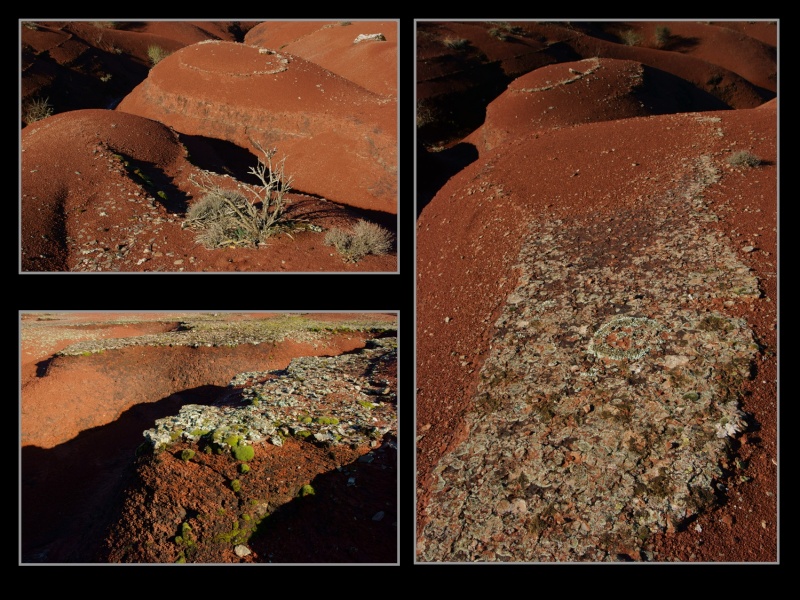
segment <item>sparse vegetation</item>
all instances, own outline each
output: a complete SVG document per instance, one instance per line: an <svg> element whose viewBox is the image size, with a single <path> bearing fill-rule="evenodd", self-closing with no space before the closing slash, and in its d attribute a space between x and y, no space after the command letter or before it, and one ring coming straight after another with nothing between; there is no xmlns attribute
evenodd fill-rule
<svg viewBox="0 0 800 600"><path fill-rule="evenodd" d="M470 44L469 40L461 38L446 37L442 39L442 43L447 47L456 50L462 50L467 48Z"/></svg>
<svg viewBox="0 0 800 600"><path fill-rule="evenodd" d="M641 43L641 35L634 30L630 29L625 31L621 33L621 38L624 44L631 46L637 45Z"/></svg>
<svg viewBox="0 0 800 600"><path fill-rule="evenodd" d="M493 26L488 31L489 35L501 41L507 41L511 35L520 35L524 33L524 29L514 26L507 22L501 21L499 22L487 22Z"/></svg>
<svg viewBox="0 0 800 600"><path fill-rule="evenodd" d="M331 229L326 235L324 241L325 245L334 246L346 262L357 262L368 255L384 255L391 249L393 236L388 230L376 224L359 219L350 232L337 228Z"/></svg>
<svg viewBox="0 0 800 600"><path fill-rule="evenodd" d="M156 45L151 45L148 47L147 54L153 66L154 66L172 53Z"/></svg>
<svg viewBox="0 0 800 600"><path fill-rule="evenodd" d="M232 490L237 493L241 490L241 482L237 479L235 479L231 481L230 485Z"/></svg>
<svg viewBox="0 0 800 600"><path fill-rule="evenodd" d="M755 167L762 164L762 159L749 151L737 151L730 155L727 160L728 164L735 166Z"/></svg>
<svg viewBox="0 0 800 600"><path fill-rule="evenodd" d="M272 161L277 149L265 150L259 143L253 142L264 156L264 160L259 159L257 167L248 170L262 182L261 186L241 185L252 196L252 200L239 192L222 189L205 181L198 181L191 177L191 181L207 193L188 210L186 224L199 230L197 241L209 249L234 246L256 246L280 231L289 231L294 224L285 217L287 205L284 195L291 189L292 177L285 173L285 157L278 161Z"/></svg>
<svg viewBox="0 0 800 600"><path fill-rule="evenodd" d="M190 461L195 455L195 451L191 449L184 449L181 453L181 459L186 462Z"/></svg>
<svg viewBox="0 0 800 600"><path fill-rule="evenodd" d="M53 107L49 102L49 98L42 99L38 98L30 101L23 107L23 120L26 124L30 124L48 117L53 114Z"/></svg>
<svg viewBox="0 0 800 600"><path fill-rule="evenodd" d="M315 491L313 487L309 484L305 484L307 485L303 485L300 491L299 496L303 497L311 495L315 495Z"/></svg>
<svg viewBox="0 0 800 600"><path fill-rule="evenodd" d="M657 47L663 47L669 40L671 36L671 30L667 26L659 25L655 28L654 38Z"/></svg>

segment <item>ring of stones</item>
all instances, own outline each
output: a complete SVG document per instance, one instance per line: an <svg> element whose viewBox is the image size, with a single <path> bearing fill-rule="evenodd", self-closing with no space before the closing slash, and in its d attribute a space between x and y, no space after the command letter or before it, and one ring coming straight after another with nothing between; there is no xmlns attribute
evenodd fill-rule
<svg viewBox="0 0 800 600"><path fill-rule="evenodd" d="M601 326L594 335L590 343L589 351L598 357L619 360L637 360L649 352L652 344L658 341L657 335L661 330L661 326L654 320L643 317L635 317L623 316L615 318Z"/></svg>

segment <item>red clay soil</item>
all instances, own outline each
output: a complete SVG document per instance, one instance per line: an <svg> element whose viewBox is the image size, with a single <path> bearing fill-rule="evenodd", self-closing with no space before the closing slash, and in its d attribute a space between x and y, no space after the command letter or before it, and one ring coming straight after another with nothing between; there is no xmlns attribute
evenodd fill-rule
<svg viewBox="0 0 800 600"><path fill-rule="evenodd" d="M143 510L130 500L121 514L123 493L136 497L137 489L157 489L162 497L205 494L201 479L190 484L175 472L187 463L168 453L148 466L135 465L135 450L143 441L142 433L158 419L176 414L184 404L210 404L218 399L234 375L242 372L284 370L292 358L303 356L334 356L362 348L372 334L356 331L337 333L309 342L284 341L275 343L207 347L169 346L135 346L73 357L55 354L73 343L88 340L122 339L173 331L188 313L23 313L22 326L34 322L22 337L21 352L21 543L22 563L68 563L117 562L131 539L118 546L106 542L107 528L115 519L140 520ZM378 448L323 451L310 444L287 444L261 451L253 467L274 470L272 481L315 481L319 496L312 502L282 509L280 520L272 519L273 535L263 536L258 544L280 542L268 550L254 543L251 555L241 560L231 552L224 562L395 562L397 558L397 461L395 440ZM385 323L392 315L331 313L312 316L331 325L352 318ZM268 314L229 313L229 321L269 318ZM330 472L357 473L359 487L348 486L345 476L324 475ZM298 531L302 537L286 536L277 522ZM396 364L382 375L396 382ZM275 495L278 490L252 489L252 494ZM371 518L382 509L387 517L379 523ZM326 521L330 524L315 531L303 529ZM206 461L217 461L220 470L224 457L208 457ZM341 528L343 518L353 526L346 531ZM359 460L368 451L372 461ZM312 542L319 545L313 552L307 545ZM123 562L137 562L135 555Z"/></svg>
<svg viewBox="0 0 800 600"><path fill-rule="evenodd" d="M692 527L658 533L649 541L656 560L684 562L774 562L778 560L777 409L777 100L752 102L766 87L775 92L775 24L710 24L669 23L674 47L652 48L633 47L582 32L578 26L515 24L510 43L488 33L486 23L419 24L418 91L436 116L438 96L452 98L489 85L478 78L474 53L483 52L492 60L505 51L517 58L501 58L503 68L529 57L534 66L521 68L485 110L486 121L468 136L440 124L427 124L430 136L418 150L423 201L417 227L417 377L416 415L417 537L421 541L435 479L433 473L440 460L464 440L482 365L491 351L495 322L518 280L515 265L530 223L562 222L565 227L579 218L610 222L630 210L641 210L653 199L673 188L688 166L700 156L711 157L722 178L703 193L706 204L720 219L703 226L720 233L759 281L761 296L749 303L738 303L723 310L747 321L761 349L740 394L742 410L751 416L751 425L734 443L737 456L746 469L727 482L726 501L698 518ZM654 111L648 101L647 70L675 73L675 80L701 63L731 84L726 92L705 101L731 100L724 110L686 113L675 107ZM757 168L734 167L726 162L732 153L745 149L763 159ZM619 24L617 30L636 29L646 41L654 36L655 23ZM557 57L566 44L572 49L601 48L600 54L565 52L569 61ZM441 41L446 37L470 40L460 53ZM640 89L632 90L634 71L646 74ZM590 250L598 257L614 250L611 238L606 246ZM656 85L668 86L674 78L661 75ZM437 171L453 175L443 185ZM746 86L731 82L747 76ZM742 92L738 106L734 90Z"/></svg>
<svg viewBox="0 0 800 600"><path fill-rule="evenodd" d="M335 228L348 230L362 218L385 228L397 239L397 94L382 77L375 81L374 90L362 86L373 69L383 69L397 49L396 23L378 23L386 41L352 43L360 32L374 33L370 23L341 26L335 23L319 24L319 41L307 30L298 51L322 58L335 72L297 55L279 54L244 42L247 31L258 23L202 22L119 22L112 26L89 22L39 22L21 25L23 128L21 132L21 270L40 272L394 272L398 267L396 251L349 262L324 240L326 232ZM198 231L184 226L187 211L206 191L190 180L241 192L241 184L261 184L249 171L265 158L249 140L277 150L274 161L285 159L286 176L293 177L285 218L301 226L274 236L256 248L237 246L208 249L196 240ZM348 69L315 49L328 43L333 25L346 32L335 39L349 55L356 51L359 65L375 60L378 66ZM25 124L26 107L34 100L48 100L56 114ZM147 49L156 45L171 54L152 66ZM273 98L254 80L265 77L273 81ZM229 93L228 104L212 105L211 100ZM203 104L201 117L191 106ZM380 51L368 46L372 44L385 44ZM290 23L282 24L287 35Z"/></svg>

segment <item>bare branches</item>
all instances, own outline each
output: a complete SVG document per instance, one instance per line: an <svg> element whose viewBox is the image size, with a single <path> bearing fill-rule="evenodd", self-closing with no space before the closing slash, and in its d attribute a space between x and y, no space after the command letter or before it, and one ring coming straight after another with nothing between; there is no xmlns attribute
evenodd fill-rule
<svg viewBox="0 0 800 600"><path fill-rule="evenodd" d="M285 158L274 160L277 149L265 150L261 144L252 140L252 144L263 154L256 167L250 167L249 173L255 175L261 182L260 186L240 183L240 187L246 191L250 198L236 191L225 190L214 184L204 174L197 178L190 176L190 181L204 191L205 195L188 210L186 225L202 230L197 239L208 249L235 245L256 246L278 231L286 222L285 213L288 203L285 196L291 188L293 177L285 173Z"/></svg>

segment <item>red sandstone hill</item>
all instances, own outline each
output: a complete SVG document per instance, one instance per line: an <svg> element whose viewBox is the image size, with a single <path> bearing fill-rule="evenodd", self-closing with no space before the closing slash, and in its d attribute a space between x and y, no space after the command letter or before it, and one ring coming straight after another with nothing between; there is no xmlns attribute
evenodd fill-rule
<svg viewBox="0 0 800 600"><path fill-rule="evenodd" d="M777 561L777 121L777 23L639 23L419 22L417 34L418 217L417 228L417 561L520 561L533 556L559 561L593 560L576 550L584 539L599 540L591 554L597 561L770 562ZM674 311L693 318L740 323L756 341L748 375L725 390L747 416L747 426L732 438L714 489L719 498L685 522L668 520L632 541L616 537L617 525L600 535L600 498L613 497L613 490L597 491L597 503L582 505L580 496L560 497L557 490L593 490L601 476L591 472L601 440L580 437L605 409L608 381L621 381L619 394L674 394L677 384L659 370L666 364L676 376L681 362L664 349L639 362L596 360L584 351L605 321L623 313L658 322ZM703 288L711 272L723 277L753 276L758 292L744 298L722 282ZM629 380L593 379L600 368L620 373L627 367ZM654 498L638 497L640 517L656 515ZM564 459L552 479L540 469L561 451ZM647 403L631 407L630 418L646 418ZM627 523L624 498L611 520ZM759 158L752 166L735 161L738 152ZM661 449L652 449L644 465L658 464ZM667 26L670 35L656 43L656 26ZM566 480L589 473L582 487ZM682 343L693 353L690 335ZM636 477L636 467L620 477Z"/></svg>
<svg viewBox="0 0 800 600"><path fill-rule="evenodd" d="M320 52L314 52L314 32L298 21L305 43L297 49L312 59L245 42L245 36L258 22L50 22L20 23L22 51L22 108L21 271L176 271L319 272L346 271L396 272L397 253L367 255L356 262L348 261L324 240L328 230L348 230L361 219L384 227L395 240L397 235L397 23L361 23L318 23ZM228 189L260 183L248 171L264 158L255 144L275 151L275 161L285 160L286 175L293 177L286 218L307 225L269 239L265 248L230 247L210 250L197 242L196 232L185 227L186 212L204 193L192 180ZM37 103L55 114L40 120L31 120L29 109ZM333 55L338 52L363 66L349 70ZM381 39L355 40L361 34L382 33ZM154 47L163 51L157 62L150 55ZM285 22L280 29L290 36L292 23ZM336 30L337 46L332 45L329 29ZM169 163L161 164L156 157L170 155ZM317 56L332 69L312 62ZM165 145L147 150L147 142Z"/></svg>

